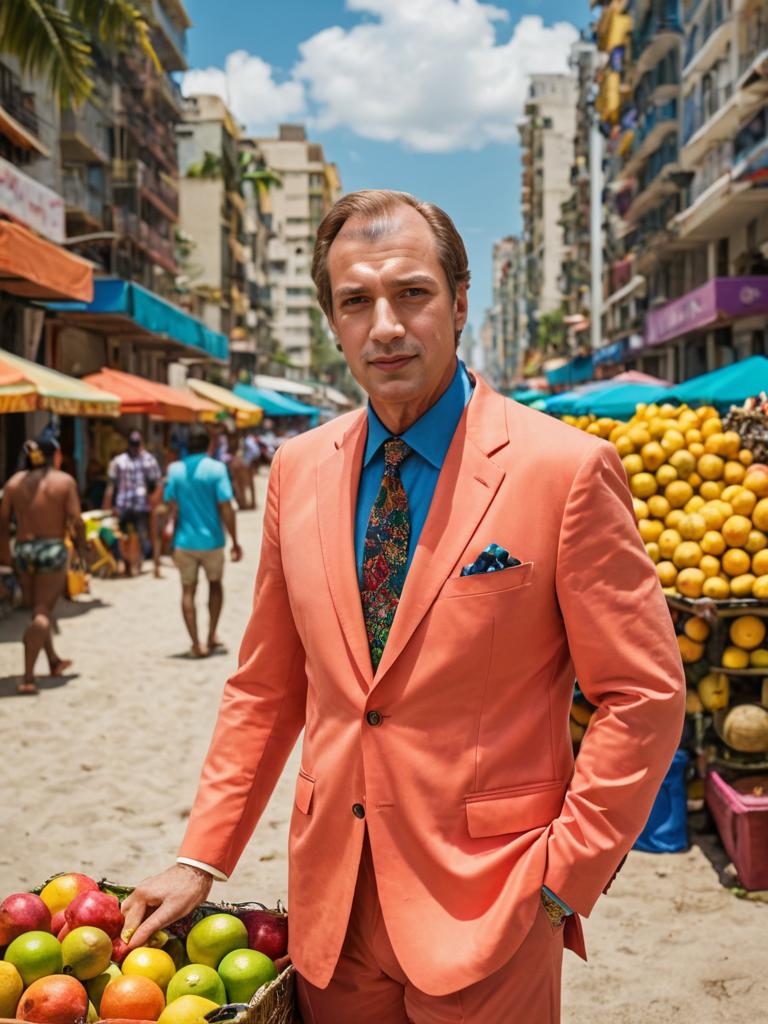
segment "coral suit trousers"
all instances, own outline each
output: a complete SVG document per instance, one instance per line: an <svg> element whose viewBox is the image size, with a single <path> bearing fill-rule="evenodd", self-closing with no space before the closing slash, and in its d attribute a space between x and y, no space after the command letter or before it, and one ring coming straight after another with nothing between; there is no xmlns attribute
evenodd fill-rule
<svg viewBox="0 0 768 1024"><path fill-rule="evenodd" d="M554 928L542 906L527 937L508 963L488 977L468 987L444 996L430 996L413 987L401 968L387 934L378 897L370 847L366 836L348 928L339 961L329 985L323 989L313 986L303 978L298 977L298 998L304 1024L419 1024L560 1024L560 990L563 949L563 926Z"/></svg>

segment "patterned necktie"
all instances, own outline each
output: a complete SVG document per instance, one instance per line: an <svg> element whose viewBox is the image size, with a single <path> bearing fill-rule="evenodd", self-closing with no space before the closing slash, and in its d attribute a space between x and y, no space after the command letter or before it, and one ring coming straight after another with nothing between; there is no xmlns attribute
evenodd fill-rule
<svg viewBox="0 0 768 1024"><path fill-rule="evenodd" d="M393 621L405 580L410 532L410 521L407 496L400 477L400 468L413 450L400 438L391 438L384 443L385 471L379 491L371 510L364 544L361 598L373 669L378 667Z"/></svg>

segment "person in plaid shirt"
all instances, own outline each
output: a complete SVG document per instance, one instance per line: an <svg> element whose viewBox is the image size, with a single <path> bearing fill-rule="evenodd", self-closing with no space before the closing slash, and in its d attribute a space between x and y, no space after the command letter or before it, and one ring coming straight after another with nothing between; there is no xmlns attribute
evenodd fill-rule
<svg viewBox="0 0 768 1024"><path fill-rule="evenodd" d="M120 530L124 538L122 546L126 576L140 571L142 562L150 547L149 526L150 505L149 496L159 484L162 475L157 459L143 447L142 435L138 430L129 433L127 450L113 458L108 469L109 484L105 494L104 507L112 509L118 517Z"/></svg>

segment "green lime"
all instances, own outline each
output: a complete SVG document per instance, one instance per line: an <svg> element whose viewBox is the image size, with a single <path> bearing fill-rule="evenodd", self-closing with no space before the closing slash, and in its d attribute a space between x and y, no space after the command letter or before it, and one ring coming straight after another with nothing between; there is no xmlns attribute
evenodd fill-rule
<svg viewBox="0 0 768 1024"><path fill-rule="evenodd" d="M39 978L62 972L63 962L61 944L51 933L40 931L29 931L19 936L10 943L6 949L4 959L15 966L21 976L25 988Z"/></svg>
<svg viewBox="0 0 768 1024"><path fill-rule="evenodd" d="M275 979L278 973L273 961L263 953L249 949L240 949L229 953L224 957L219 965L218 972L224 983L229 1002L248 1003L259 988Z"/></svg>
<svg viewBox="0 0 768 1024"><path fill-rule="evenodd" d="M205 917L194 925L187 936L187 954L191 963L205 965L216 969L225 955L234 950L248 948L248 933L245 924L232 914L220 913Z"/></svg>
<svg viewBox="0 0 768 1024"><path fill-rule="evenodd" d="M104 990L109 983L115 978L119 977L122 973L119 966L114 963L110 963L104 972L91 979L86 982L86 987L90 1001L94 1006L98 1012Z"/></svg>
<svg viewBox="0 0 768 1024"><path fill-rule="evenodd" d="M170 1003L174 1000L184 995L197 995L211 1000L222 1006L228 999L223 981L214 969L202 964L190 964L180 968L168 984L166 996L166 1003Z"/></svg>

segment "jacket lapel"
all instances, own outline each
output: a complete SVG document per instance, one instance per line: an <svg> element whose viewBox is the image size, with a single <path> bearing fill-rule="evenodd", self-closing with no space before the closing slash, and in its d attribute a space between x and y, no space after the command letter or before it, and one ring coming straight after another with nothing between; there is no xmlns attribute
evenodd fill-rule
<svg viewBox="0 0 768 1024"><path fill-rule="evenodd" d="M451 573L491 503L506 472L487 457L508 443L505 400L475 375L476 383L475 391L456 430L441 471L428 516L415 552L387 642L374 679L374 686L379 682L402 652L434 601L443 584Z"/></svg>
<svg viewBox="0 0 768 1024"><path fill-rule="evenodd" d="M366 412L362 411L328 457L317 466L317 503L321 544L326 575L335 609L351 655L366 686L371 686L372 668L359 591L354 546L354 517L367 430Z"/></svg>

